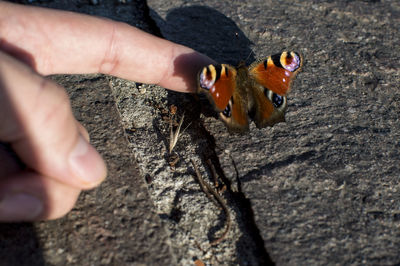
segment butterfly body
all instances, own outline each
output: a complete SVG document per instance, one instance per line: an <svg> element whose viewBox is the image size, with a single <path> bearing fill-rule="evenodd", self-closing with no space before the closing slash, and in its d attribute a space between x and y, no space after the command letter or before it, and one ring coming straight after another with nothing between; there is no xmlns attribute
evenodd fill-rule
<svg viewBox="0 0 400 266"><path fill-rule="evenodd" d="M250 120L253 120L258 128L272 126L277 123L285 121L284 115L287 107L286 93L290 90L290 86L293 79L300 69L302 64L302 58L298 53L292 52L282 52L282 53L270 56L266 59L254 63L247 67L243 64L236 67L227 64L213 65L206 66L199 72L198 79L198 93L205 93L222 120L231 132L243 132L249 129Z"/></svg>

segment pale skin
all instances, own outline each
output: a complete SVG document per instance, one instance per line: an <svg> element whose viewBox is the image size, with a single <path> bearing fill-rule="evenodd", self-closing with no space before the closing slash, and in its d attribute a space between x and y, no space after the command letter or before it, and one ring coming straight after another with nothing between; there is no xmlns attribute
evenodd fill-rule
<svg viewBox="0 0 400 266"><path fill-rule="evenodd" d="M106 176L106 167L101 157L89 143L89 135L83 126L73 117L68 97L64 89L43 76L52 74L99 73L108 74L143 83L157 84L166 88L182 92L194 92L196 85L196 74L201 67L214 61L188 48L151 35L125 24L105 19L68 12L18 5L0 1L0 143L0 189L0 221L33 221L59 218L67 213L74 205L80 192L85 189L90 189L101 183Z"/></svg>

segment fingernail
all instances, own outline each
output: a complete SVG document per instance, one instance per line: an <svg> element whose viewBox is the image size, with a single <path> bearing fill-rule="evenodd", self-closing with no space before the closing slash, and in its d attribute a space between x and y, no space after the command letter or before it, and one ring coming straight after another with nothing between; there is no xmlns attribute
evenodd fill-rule
<svg viewBox="0 0 400 266"><path fill-rule="evenodd" d="M16 194L12 194L6 195L1 199L0 204L0 221L24 221L33 220L41 214L43 210L43 205L41 201L37 198L31 195L22 193L18 193Z"/></svg>
<svg viewBox="0 0 400 266"><path fill-rule="evenodd" d="M79 178L83 184L89 187L96 185L105 178L106 174L106 167L103 160L96 150L80 135L79 139L75 147L71 153L69 158L69 162L73 172L74 172L75 176Z"/></svg>
<svg viewBox="0 0 400 266"><path fill-rule="evenodd" d="M76 122L78 126L78 129L80 133L84 138L87 142L90 142L90 136L88 132L84 126L78 122Z"/></svg>

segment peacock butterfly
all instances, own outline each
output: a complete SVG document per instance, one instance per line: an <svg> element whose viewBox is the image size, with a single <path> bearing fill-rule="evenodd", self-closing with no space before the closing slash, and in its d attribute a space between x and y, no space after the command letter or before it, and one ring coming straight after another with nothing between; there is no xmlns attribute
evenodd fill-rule
<svg viewBox="0 0 400 266"><path fill-rule="evenodd" d="M227 64L209 65L200 70L198 77L198 87L197 92L206 94L209 100L213 105L215 110L218 112L221 119L226 125L229 131L238 132L243 132L249 130L249 118L254 121L257 127L261 128L285 121L284 115L287 108L287 100L285 96L290 89L291 82L300 70L303 62L301 55L295 52L290 52L284 51L284 52L270 56L266 59L255 62L248 67L241 63L237 68Z"/></svg>

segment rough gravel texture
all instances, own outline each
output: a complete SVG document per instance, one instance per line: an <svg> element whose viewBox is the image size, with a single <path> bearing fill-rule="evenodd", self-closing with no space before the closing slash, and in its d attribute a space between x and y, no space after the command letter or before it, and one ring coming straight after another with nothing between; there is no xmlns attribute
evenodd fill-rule
<svg viewBox="0 0 400 266"><path fill-rule="evenodd" d="M243 135L230 135L221 122L215 119L197 97L171 92L155 86L134 83L110 77L96 76L77 77L61 76L56 79L69 90L77 117L88 127L96 147L105 155L110 167L110 179L96 190L83 194L77 206L67 217L57 221L22 225L1 225L1 248L8 247L0 256L11 253L20 260L5 260L10 266L15 261L28 263L23 258L30 258L38 265L160 264L190 265L197 260L215 265L262 265L274 263L278 265L392 265L400 263L400 171L399 167L400 127L399 52L400 4L396 1L281 1L174 1L147 0L150 12L141 3L136 10L132 1L125 5L105 1L98 6L80 5L67 5L62 1L48 1L45 5L101 15L128 22L171 40L194 48L222 63L237 64L242 61L249 62L287 49L302 52L305 63L288 96L289 106L285 123L276 124L273 128L257 129L252 124L250 133ZM214 183L208 159L218 174L220 194L226 203L231 217L231 227L225 239L213 247L209 243L221 236L227 225L227 214L212 203L200 189L190 159L194 159L206 181ZM169 152L171 122L174 130L183 114L185 129L173 151ZM114 103L120 115L115 114Z"/></svg>
<svg viewBox="0 0 400 266"><path fill-rule="evenodd" d="M399 72L399 46L400 4L394 1L331 1L327 3L295 1L281 1L277 6L275 1L254 1L240 2L214 1L185 3L149 1L153 14L165 37L195 48L221 61L236 64L250 55L248 61L253 61L251 49L258 58L287 49L300 51L306 60L303 70L293 85L293 90L289 95L289 106L286 123L262 130L255 129L245 136L230 135L221 128L221 123L206 118L206 129L215 139L219 161L226 176L232 180L239 177L245 197L250 200L257 226L264 241L265 248L274 262L281 265L337 264L395 264L400 262L400 246L399 229L400 223L399 170L400 125L398 120L400 111Z"/></svg>

